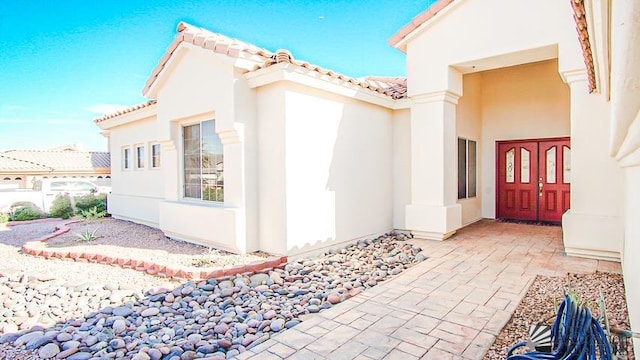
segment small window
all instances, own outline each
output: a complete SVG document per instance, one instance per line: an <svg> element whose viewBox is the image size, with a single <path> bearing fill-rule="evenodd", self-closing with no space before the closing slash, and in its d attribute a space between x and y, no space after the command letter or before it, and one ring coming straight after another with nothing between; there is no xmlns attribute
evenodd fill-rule
<svg viewBox="0 0 640 360"><path fill-rule="evenodd" d="M151 156L152 168L159 168L160 166L160 162L161 158L160 156L161 152L161 148L160 144L153 144L151 147Z"/></svg>
<svg viewBox="0 0 640 360"><path fill-rule="evenodd" d="M124 148L123 151L123 169L130 169L130 149L128 148Z"/></svg>
<svg viewBox="0 0 640 360"><path fill-rule="evenodd" d="M141 169L145 167L144 150L144 146L142 145L138 146L136 146L136 168Z"/></svg>
<svg viewBox="0 0 640 360"><path fill-rule="evenodd" d="M9 177L4 177L3 181L4 180L5 181L9 181L12 179Z"/></svg>
<svg viewBox="0 0 640 360"><path fill-rule="evenodd" d="M13 180L22 180L22 178L21 177L17 177Z"/></svg>
<svg viewBox="0 0 640 360"><path fill-rule="evenodd" d="M477 145L476 141L459 138L458 141L458 199L472 198L477 196Z"/></svg>

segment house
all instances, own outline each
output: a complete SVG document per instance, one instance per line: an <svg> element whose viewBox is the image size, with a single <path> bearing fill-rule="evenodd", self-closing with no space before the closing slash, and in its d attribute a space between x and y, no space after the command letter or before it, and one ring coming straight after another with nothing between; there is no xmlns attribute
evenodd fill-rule
<svg viewBox="0 0 640 360"><path fill-rule="evenodd" d="M99 185L110 185L111 170L110 165L110 154L106 152L90 152L82 151L74 145L68 145L46 150L10 150L0 151L0 189L25 188L31 188L35 181L47 178L86 178Z"/></svg>
<svg viewBox="0 0 640 360"><path fill-rule="evenodd" d="M633 257L640 253L640 67L640 3L632 0L539 0L439 0L390 39L391 45L406 53L407 78L351 78L299 60L283 49L273 52L181 23L175 39L143 88L150 101L94 120L110 138L114 179L109 211L115 216L161 228L168 236L240 252L256 250L299 255L394 229L410 231L416 236L440 241L454 235L457 229L486 217L562 223L565 249L568 255L622 261L632 326L640 325L640 284L633 277L640 269Z"/></svg>

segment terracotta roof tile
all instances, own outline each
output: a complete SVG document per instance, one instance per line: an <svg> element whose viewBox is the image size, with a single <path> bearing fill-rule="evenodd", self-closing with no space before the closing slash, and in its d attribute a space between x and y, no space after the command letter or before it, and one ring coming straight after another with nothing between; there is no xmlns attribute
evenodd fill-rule
<svg viewBox="0 0 640 360"><path fill-rule="evenodd" d="M236 58L244 58L256 62L255 67L250 71L255 71L279 63L289 63L306 69L318 76L324 76L339 83L346 83L391 97L393 99L401 99L406 98L406 78L376 77L366 77L358 79L341 74L304 61L295 60L288 50L279 50L274 53L268 50L200 28L181 22L178 26L178 34L163 56L147 81L143 93L147 93L181 42L187 42L214 52ZM157 100L150 100L97 118L93 121L97 123L139 110L155 104Z"/></svg>
<svg viewBox="0 0 640 360"><path fill-rule="evenodd" d="M94 119L94 123L98 123L118 116L136 111L150 106L156 104L157 100L148 100L148 101L125 108L102 116Z"/></svg>
<svg viewBox="0 0 640 360"><path fill-rule="evenodd" d="M0 172L28 171L52 171L52 169L43 165L35 163L28 161L18 159L0 154Z"/></svg>
<svg viewBox="0 0 640 360"><path fill-rule="evenodd" d="M354 85L363 89L367 89L390 97L393 99L399 99L406 98L406 78L376 77L353 78L316 65L311 64L305 61L296 60L288 50L279 50L261 66L255 69L265 68L280 63L289 63L304 68L321 76L325 76L330 80L335 80Z"/></svg>
<svg viewBox="0 0 640 360"><path fill-rule="evenodd" d="M233 57L250 59L259 63L263 62L273 54L269 51L258 47L254 45L230 38L221 34L211 32L207 30L182 22L177 27L178 34L156 66L153 70L143 90L143 94L146 94L164 68L173 53L181 43L186 42L215 52Z"/></svg>
<svg viewBox="0 0 640 360"><path fill-rule="evenodd" d="M425 11L419 14L411 20L412 21L400 29L394 36L389 39L389 45L394 46L419 27L445 8L455 0L439 0L433 4Z"/></svg>
<svg viewBox="0 0 640 360"><path fill-rule="evenodd" d="M584 4L584 0L570 0L574 13L574 19L576 23L576 28L581 46L588 77L589 87L590 92L596 91L595 70L592 52L590 44Z"/></svg>
<svg viewBox="0 0 640 360"><path fill-rule="evenodd" d="M35 170L58 171L91 171L110 168L110 153L106 152L63 151L53 150L9 150L0 153L0 171L13 170Z"/></svg>

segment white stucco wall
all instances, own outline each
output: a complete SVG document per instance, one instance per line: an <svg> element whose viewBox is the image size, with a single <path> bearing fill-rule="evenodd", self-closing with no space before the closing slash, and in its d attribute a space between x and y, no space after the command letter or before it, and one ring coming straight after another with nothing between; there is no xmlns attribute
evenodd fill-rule
<svg viewBox="0 0 640 360"><path fill-rule="evenodd" d="M129 220L154 226L158 226L158 204L164 198L163 159L161 159L161 167L157 169L151 167L151 149L150 145L158 142L159 123L155 117L151 117L111 129L110 143L111 149L112 192L108 197L108 210L114 217ZM145 146L145 167L141 169L136 168L136 146ZM130 149L129 169L124 169L123 160L123 151L125 147Z"/></svg>
<svg viewBox="0 0 640 360"><path fill-rule="evenodd" d="M393 227L396 229L405 229L406 220L405 217L405 211L406 205L411 203L411 123L410 112L407 108L402 110L397 110L393 112Z"/></svg>
<svg viewBox="0 0 640 360"><path fill-rule="evenodd" d="M285 141L285 120L284 83L271 84L257 89L257 109L258 147L259 158L258 171L258 233L261 249L268 252L282 254L286 253L287 228L286 211Z"/></svg>
<svg viewBox="0 0 640 360"><path fill-rule="evenodd" d="M417 30L406 40L407 64L407 73L409 84L409 95L426 94L445 89L459 93L462 87L460 73L475 72L559 57L561 60L560 69L584 68L584 64L577 39L571 6L568 2L552 0L542 0L533 2L525 0L514 0L506 2L501 0L467 0L450 4L447 9Z"/></svg>
<svg viewBox="0 0 640 360"><path fill-rule="evenodd" d="M483 168L481 179L481 195L484 200L482 204L482 218L495 218L495 141L500 140L544 138L570 136L570 115L569 90L567 85L563 83L557 71L556 60L535 63L484 72L481 75L481 102L482 138L481 163Z"/></svg>
<svg viewBox="0 0 640 360"><path fill-rule="evenodd" d="M465 199L459 199L458 202L461 206L462 220L462 226L467 225L476 221L482 218L481 207L483 199L482 194L483 185L482 176L488 169L483 169L482 152L485 145L482 141L482 98L481 94L482 90L482 74L476 73L463 76L463 95L459 100L457 107L456 122L457 137L476 141L477 145L477 193L476 197Z"/></svg>
<svg viewBox="0 0 640 360"><path fill-rule="evenodd" d="M197 47L183 44L176 51L162 73L155 88L158 101L158 135L163 142L164 155L168 166L163 173L165 179L164 200L159 207L159 228L175 238L213 246L237 252L257 251L257 187L256 182L257 152L254 108L255 104L254 94L242 77L242 72L236 69L229 57ZM182 127L215 118L216 133L220 136L223 146L224 157L225 199L223 204L193 199L183 199L182 140Z"/></svg>
<svg viewBox="0 0 640 360"><path fill-rule="evenodd" d="M391 230L393 215L393 196L392 163L393 141L392 114L390 110L363 102L291 84L285 93L286 122L285 127L285 154L287 221L287 252L293 255L311 250L317 251L318 246L330 246L342 242Z"/></svg>

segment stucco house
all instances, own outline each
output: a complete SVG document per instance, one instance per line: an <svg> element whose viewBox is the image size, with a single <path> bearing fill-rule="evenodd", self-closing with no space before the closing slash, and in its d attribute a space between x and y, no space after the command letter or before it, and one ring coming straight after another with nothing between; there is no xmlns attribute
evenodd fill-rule
<svg viewBox="0 0 640 360"><path fill-rule="evenodd" d="M74 145L66 145L46 150L24 149L17 149L0 151L0 189L31 188L36 181L48 178L84 178L93 182L98 185L110 185L111 171L109 152L101 152L83 151Z"/></svg>
<svg viewBox="0 0 640 360"><path fill-rule="evenodd" d="M619 261L623 264L632 326L640 325L640 284L635 277L640 267L632 256L640 254L640 21L640 4L633 0L509 0L439 0L391 38L390 44L406 54L407 78L351 78L299 60L283 49L273 52L182 23L175 38L143 88L148 102L94 120L109 138L112 155L113 188L108 209L116 217L156 226L172 237L241 252L259 249L275 253L297 255L394 229L411 231L414 236L444 241L462 227L487 217L562 223L566 254Z"/></svg>

